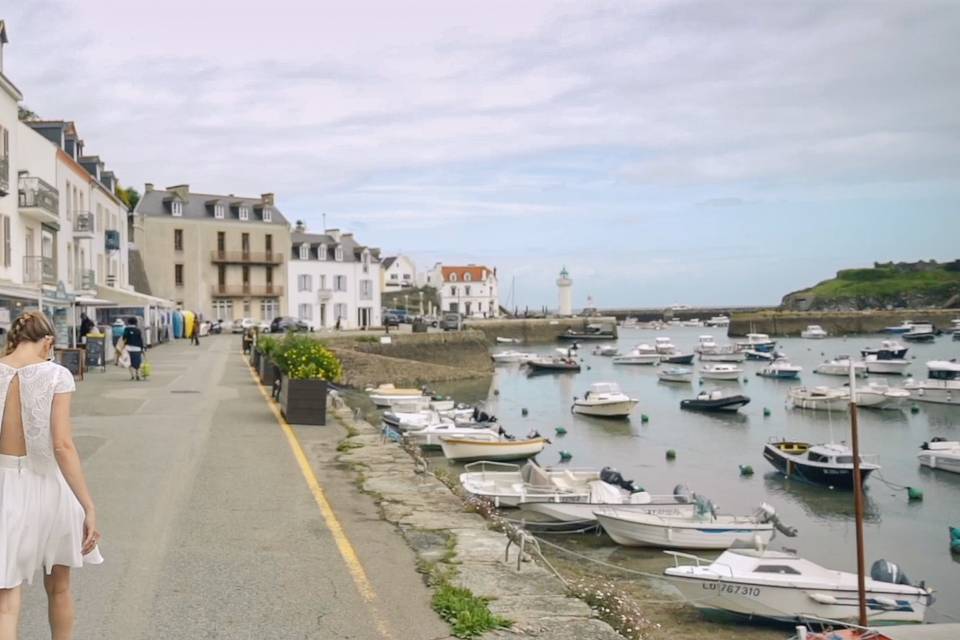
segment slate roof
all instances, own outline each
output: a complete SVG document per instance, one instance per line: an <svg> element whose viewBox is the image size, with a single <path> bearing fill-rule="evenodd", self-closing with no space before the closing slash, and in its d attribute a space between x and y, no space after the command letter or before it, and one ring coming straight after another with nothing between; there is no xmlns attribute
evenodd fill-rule
<svg viewBox="0 0 960 640"><path fill-rule="evenodd" d="M396 256L385 257L381 262L381 264L384 270L389 269L398 258Z"/></svg>
<svg viewBox="0 0 960 640"><path fill-rule="evenodd" d="M326 261L335 261L335 248L339 245L343 247L343 262L359 262L364 249L369 249L371 256L371 262L379 262L380 249L360 244L354 238L352 234L342 234L339 243L330 234L316 234L294 231L291 236L292 249L291 254L291 260L299 260L299 246L307 242L311 248L311 259L318 259L318 255L321 245L326 245L327 254Z"/></svg>
<svg viewBox="0 0 960 640"><path fill-rule="evenodd" d="M272 206L271 222L263 223L261 211L264 204L261 198L238 197L226 195L204 194L188 192L186 200L182 200L182 219L207 219L214 220L214 203L220 202L227 206L223 220L239 221L239 206L243 205L250 209L249 223L281 225L288 226L287 220L276 206ZM174 190L155 189L143 193L135 211L147 216L160 217L172 217L169 202L180 197Z"/></svg>

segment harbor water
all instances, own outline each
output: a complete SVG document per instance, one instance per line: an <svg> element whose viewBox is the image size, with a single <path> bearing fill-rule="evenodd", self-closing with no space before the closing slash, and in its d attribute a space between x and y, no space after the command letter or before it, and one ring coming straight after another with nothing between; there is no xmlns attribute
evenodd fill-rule
<svg viewBox="0 0 960 640"><path fill-rule="evenodd" d="M498 364L490 388L451 387L442 390L464 401L483 401L485 410L497 416L507 431L520 437L535 429L553 442L538 458L542 465L560 465L560 451L572 453L568 467L613 467L654 494L668 494L680 483L711 499L722 513L751 514L763 501L773 505L783 522L800 530L797 538L775 537L773 546L795 549L806 558L830 568L856 571L853 493L784 478L761 456L764 443L777 436L814 443L850 441L849 413L790 409L785 403L790 386L845 385L846 378L812 373L818 363L841 354L859 357L859 350L891 336L862 335L818 340L779 338L777 347L804 370L797 381L765 379L755 375L766 363L748 360L740 365L745 370L738 382L700 381L698 373L691 384L659 382L655 366L615 365L611 358L591 354L594 344L581 344L582 372L529 375L524 366ZM882 557L899 564L913 582L923 580L936 589L936 600L927 621L949 621L960 618L960 555L950 554L948 526L960 526L960 475L920 467L916 458L920 445L934 436L960 441L960 407L920 403L913 412L910 400L900 410L859 410L861 454L877 454L882 470L868 479L865 494L865 541L868 573L872 562ZM615 382L639 403L629 420L611 420L571 414L571 403L595 382ZM606 536L588 536L581 540L563 539L564 544L618 565L659 573L673 561L658 550L617 548ZM699 335L712 333L721 345L728 341L722 330L673 326L661 331L622 329L617 344L621 353L640 343L653 344L656 336L669 336L681 352L693 351ZM680 411L680 401L715 387L751 397L750 405L731 415ZM926 377L925 361L960 358L960 342L944 335L931 344L909 344L910 375ZM513 348L545 354L554 353L559 344L546 346L500 345L491 351ZM866 379L901 386L906 377L873 375ZM923 501L908 501L906 485L923 490ZM739 465L752 465L753 476L740 475ZM665 457L669 448L677 452L674 461ZM558 426L567 429L564 436L555 435Z"/></svg>

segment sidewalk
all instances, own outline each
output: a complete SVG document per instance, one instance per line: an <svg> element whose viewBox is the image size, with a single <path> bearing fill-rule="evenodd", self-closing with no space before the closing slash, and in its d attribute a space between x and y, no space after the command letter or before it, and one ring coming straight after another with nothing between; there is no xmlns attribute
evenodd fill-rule
<svg viewBox="0 0 960 640"><path fill-rule="evenodd" d="M346 474L330 466L342 430L337 426L296 429L317 473L319 481L374 593L364 597L343 558L281 430L239 355L239 337L215 336L192 348L186 341L161 346L148 353L155 373L148 382L130 382L125 371L109 366L106 373L90 373L78 386L73 409L76 438L97 506L106 564L74 572L79 616L76 637L122 640L225 638L259 640L349 638L359 640L387 638L425 640L448 637L449 630L429 608L429 593L415 569L414 556L392 526L380 520L371 500L357 491ZM25 638L47 638L44 590L37 583L26 589L20 634Z"/></svg>

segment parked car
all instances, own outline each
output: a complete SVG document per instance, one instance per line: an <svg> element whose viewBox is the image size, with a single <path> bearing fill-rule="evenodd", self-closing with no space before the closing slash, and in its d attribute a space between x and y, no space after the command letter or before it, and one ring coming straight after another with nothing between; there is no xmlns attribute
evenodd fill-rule
<svg viewBox="0 0 960 640"><path fill-rule="evenodd" d="M429 326L435 328L439 327L440 319L437 315L425 315L420 318L420 321Z"/></svg>
<svg viewBox="0 0 960 640"><path fill-rule="evenodd" d="M242 333L251 328L255 327L257 323L251 318L244 318L240 319L237 319L232 322L231 329L231 333Z"/></svg>
<svg viewBox="0 0 960 640"><path fill-rule="evenodd" d="M396 313L392 311L387 311L383 313L382 322L385 327L395 327L400 325L402 321L401 316Z"/></svg>
<svg viewBox="0 0 960 640"><path fill-rule="evenodd" d="M460 313L454 312L449 312L444 314L441 323L441 327L444 331L461 330L463 319Z"/></svg>
<svg viewBox="0 0 960 640"><path fill-rule="evenodd" d="M270 333L280 333L292 331L297 332L306 332L310 329L306 322L296 318L287 316L279 316L272 321L270 325Z"/></svg>
<svg viewBox="0 0 960 640"><path fill-rule="evenodd" d="M267 333L271 332L271 322L265 321L259 321L258 326L260 333Z"/></svg>

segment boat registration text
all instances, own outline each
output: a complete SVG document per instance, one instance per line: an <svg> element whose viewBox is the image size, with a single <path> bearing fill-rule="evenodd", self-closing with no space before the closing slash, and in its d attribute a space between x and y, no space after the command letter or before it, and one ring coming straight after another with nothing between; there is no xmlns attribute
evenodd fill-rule
<svg viewBox="0 0 960 640"><path fill-rule="evenodd" d="M735 584L730 584L711 582L713 583L702 583L702 589L707 590L716 591L734 594L740 594L746 596L759 596L761 592L761 588Z"/></svg>

